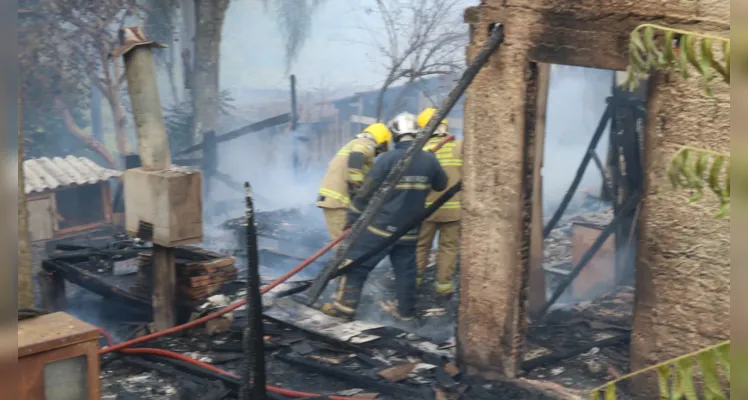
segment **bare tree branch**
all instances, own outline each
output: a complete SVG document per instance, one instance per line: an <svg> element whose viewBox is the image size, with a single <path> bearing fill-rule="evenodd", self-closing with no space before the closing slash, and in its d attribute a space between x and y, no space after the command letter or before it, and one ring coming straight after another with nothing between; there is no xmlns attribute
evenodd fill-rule
<svg viewBox="0 0 748 400"><path fill-rule="evenodd" d="M371 33L373 45L384 62L385 77L380 87L377 103L376 118L380 121L399 108L402 102L414 88L420 90L424 78L458 73L464 66L464 47L467 43L467 29L459 18L461 9L457 0L377 0L375 9L370 12L379 16L379 27L366 29ZM389 109L388 113L384 113L384 98L390 88L401 82L405 85Z"/></svg>

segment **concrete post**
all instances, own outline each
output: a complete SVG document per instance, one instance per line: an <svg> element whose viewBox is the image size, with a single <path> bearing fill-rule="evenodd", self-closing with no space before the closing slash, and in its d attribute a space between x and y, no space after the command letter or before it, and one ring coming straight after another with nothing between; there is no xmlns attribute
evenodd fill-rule
<svg viewBox="0 0 748 400"><path fill-rule="evenodd" d="M152 171L166 170L172 166L163 114L159 97L152 47L164 47L157 43L145 40L143 33L138 27L134 28L125 28L120 31L120 38L122 46L116 53L123 55L130 99L138 137L138 150L143 170ZM155 329L160 331L176 326L176 270L174 248L153 244L153 286L152 301Z"/></svg>
<svg viewBox="0 0 748 400"><path fill-rule="evenodd" d="M154 60L151 49L154 45L160 47L156 43L142 40L136 44L128 44L136 38L143 39L142 34L138 28L126 28L121 35L122 45L127 47L134 46L124 53L125 70L132 109L138 137L138 151L141 157L142 168L148 170L162 170L171 167L171 161L165 125L158 90ZM132 32L135 38L129 37L128 32Z"/></svg>

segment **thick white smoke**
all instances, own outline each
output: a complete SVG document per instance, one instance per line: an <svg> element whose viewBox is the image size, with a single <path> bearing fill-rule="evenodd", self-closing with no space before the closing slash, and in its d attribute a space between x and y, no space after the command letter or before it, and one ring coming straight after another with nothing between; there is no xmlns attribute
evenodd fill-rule
<svg viewBox="0 0 748 400"><path fill-rule="evenodd" d="M550 217L558 206L569 187L604 111L606 107L606 97L611 95L615 71L558 65L552 65L551 72L546 121L546 131L543 173L543 214ZM601 174L591 161L577 192L587 190L599 195L602 182ZM597 152L603 163L607 154L609 125L597 146Z"/></svg>

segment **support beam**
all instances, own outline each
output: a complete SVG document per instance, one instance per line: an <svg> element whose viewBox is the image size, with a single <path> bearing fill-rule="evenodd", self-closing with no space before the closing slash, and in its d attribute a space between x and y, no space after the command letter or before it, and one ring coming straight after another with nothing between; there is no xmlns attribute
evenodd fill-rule
<svg viewBox="0 0 748 400"><path fill-rule="evenodd" d="M157 331L168 329L176 325L176 266L174 252L173 248L165 247L153 244L153 289L152 300L154 319L154 326Z"/></svg>

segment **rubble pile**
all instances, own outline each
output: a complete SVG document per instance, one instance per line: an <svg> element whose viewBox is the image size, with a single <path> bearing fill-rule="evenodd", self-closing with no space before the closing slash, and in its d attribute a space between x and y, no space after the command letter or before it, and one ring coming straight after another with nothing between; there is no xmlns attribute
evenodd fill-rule
<svg viewBox="0 0 748 400"><path fill-rule="evenodd" d="M424 399L542 399L549 398L512 383L491 383L478 378L466 376L451 359L433 355L418 349L419 337L394 328L376 329L377 340L359 343L355 340L337 340L297 328L285 322L267 318L264 323L266 366L269 386L331 396L352 396L359 398L401 400ZM102 399L148 398L158 400L210 398L217 399L236 399L238 392L238 380L217 375L207 380L203 372L163 357L147 355L112 355L102 358ZM240 376L245 360L242 350L241 332L246 324L242 311L234 312L233 323L222 331L209 334L202 330L192 329L185 336L161 338L148 346L177 352ZM453 341L435 345L443 351L453 350L455 345ZM193 392L196 385L200 387L201 393Z"/></svg>

